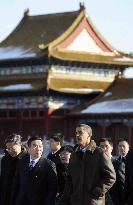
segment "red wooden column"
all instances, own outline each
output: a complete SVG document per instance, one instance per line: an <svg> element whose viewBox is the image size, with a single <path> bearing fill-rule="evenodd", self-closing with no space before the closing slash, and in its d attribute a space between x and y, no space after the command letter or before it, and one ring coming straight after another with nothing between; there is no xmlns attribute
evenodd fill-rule
<svg viewBox="0 0 133 205"><path fill-rule="evenodd" d="M107 136L106 135L106 131L107 127L111 125L111 123L109 119L104 119L100 121L99 120L98 125L100 125L102 128L102 138L106 138Z"/></svg>
<svg viewBox="0 0 133 205"><path fill-rule="evenodd" d="M67 138L69 138L68 129L68 120L67 115L66 117L67 112L68 111L64 110L64 134L65 138L69 139Z"/></svg>
<svg viewBox="0 0 133 205"><path fill-rule="evenodd" d="M117 143L119 139L120 135L119 129L119 125L116 124L115 127L115 131L114 140L114 144L115 152L117 150L117 146L118 144Z"/></svg>
<svg viewBox="0 0 133 205"><path fill-rule="evenodd" d="M22 131L23 127L22 116L22 111L20 110L18 110L17 113L16 121L17 133L21 135L23 134L23 129Z"/></svg>
<svg viewBox="0 0 133 205"><path fill-rule="evenodd" d="M106 126L103 125L102 130L103 134L103 138L106 138Z"/></svg>
<svg viewBox="0 0 133 205"><path fill-rule="evenodd" d="M132 134L133 120L133 119L125 119L123 124L127 126L128 128L128 140L131 147L133 147L133 143Z"/></svg>
<svg viewBox="0 0 133 205"><path fill-rule="evenodd" d="M132 130L132 126L130 126L132 125L128 126L128 138L130 146L133 147L133 141L131 135Z"/></svg>
<svg viewBox="0 0 133 205"><path fill-rule="evenodd" d="M45 132L46 138L49 138L49 136L51 133L51 125L50 121L51 115L53 111L54 110L49 108L46 110L46 114L44 118L45 126Z"/></svg>

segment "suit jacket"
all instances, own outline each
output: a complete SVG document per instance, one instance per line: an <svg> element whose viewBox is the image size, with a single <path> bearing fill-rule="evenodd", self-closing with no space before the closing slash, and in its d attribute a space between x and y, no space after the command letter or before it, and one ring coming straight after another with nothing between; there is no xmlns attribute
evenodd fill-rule
<svg viewBox="0 0 133 205"><path fill-rule="evenodd" d="M16 173L16 177L14 183L14 192L12 195L12 204L19 205L54 205L55 203L55 199L57 191L57 180L55 164L49 160L45 159L46 158L41 157L33 169L30 172L29 167L30 157L28 156L23 159L20 162Z"/></svg>
<svg viewBox="0 0 133 205"><path fill-rule="evenodd" d="M116 173L116 181L113 187L111 188L110 193L111 199L112 197L113 204L118 205L123 205L124 195L125 178L125 172L126 156L123 160L120 156L118 157L116 157L112 162L114 166Z"/></svg>
<svg viewBox="0 0 133 205"><path fill-rule="evenodd" d="M61 163L60 156L59 157L60 151L59 149L56 153L54 153L50 152L47 157L47 159L51 160L52 161L57 165Z"/></svg>
<svg viewBox="0 0 133 205"><path fill-rule="evenodd" d="M124 200L125 198L124 202L128 205L132 205L133 203L133 149L132 149L128 152L127 157L126 165L125 174L125 191Z"/></svg>

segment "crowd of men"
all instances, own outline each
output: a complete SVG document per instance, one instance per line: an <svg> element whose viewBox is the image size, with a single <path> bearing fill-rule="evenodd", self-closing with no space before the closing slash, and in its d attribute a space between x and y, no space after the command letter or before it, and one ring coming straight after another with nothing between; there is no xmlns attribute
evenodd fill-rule
<svg viewBox="0 0 133 205"><path fill-rule="evenodd" d="M93 139L91 127L85 124L81 124L76 127L75 133L76 139L76 143L74 147L67 145L63 146L63 137L60 133L55 134L50 137L50 152L47 157L43 157L43 151L44 151L42 138L37 136L29 138L26 147L23 146L21 140L21 136L17 134L13 134L7 137L5 141L5 154L1 161L0 188L0 205L133 205L133 168L132 164L133 160L133 151L129 149L129 142L125 139L119 139L118 146L118 156L112 156L113 148L113 144L111 140L107 138L101 138L98 145L98 147Z"/></svg>

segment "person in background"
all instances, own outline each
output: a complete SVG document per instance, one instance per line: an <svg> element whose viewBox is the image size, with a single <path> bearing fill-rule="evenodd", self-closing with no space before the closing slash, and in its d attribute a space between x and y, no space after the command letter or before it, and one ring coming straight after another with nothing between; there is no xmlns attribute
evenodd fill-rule
<svg viewBox="0 0 133 205"><path fill-rule="evenodd" d="M12 193L12 205L55 205L55 199L57 192L57 180L56 169L55 164L51 161L43 157L42 158L43 148L43 143L41 138L39 137L31 137L28 141L28 152L29 154L22 159L19 163L17 169L15 177L13 189L14 193Z"/></svg>
<svg viewBox="0 0 133 205"><path fill-rule="evenodd" d="M113 143L111 139L109 138L101 138L99 141L99 147L101 147L103 149L104 153L108 155L112 162L113 163L114 163L115 157L112 156L113 147ZM105 198L105 204L108 205L114 205L113 202L111 195L112 191L110 191L114 188L113 187L106 193Z"/></svg>
<svg viewBox="0 0 133 205"><path fill-rule="evenodd" d="M61 133L57 133L53 135L50 137L50 148L51 152L48 154L47 159L51 160L52 161L57 165L59 162L60 164L60 155L59 157L60 153L60 149L62 146L64 138L62 134Z"/></svg>
<svg viewBox="0 0 133 205"><path fill-rule="evenodd" d="M60 155L61 163L57 164L57 168L58 184L58 192L57 201L59 200L62 195L64 191L66 181L68 168L69 163L71 155L73 151L73 147L69 145L64 145L66 146L61 147L60 151Z"/></svg>
<svg viewBox="0 0 133 205"><path fill-rule="evenodd" d="M1 183L0 196L0 205L9 205L10 203L11 198L11 194L12 186L16 170L19 160L20 160L27 154L26 150L22 147L21 136L17 134L12 134L8 136L5 141L5 156L2 158L1 163L1 172L0 179Z"/></svg>
<svg viewBox="0 0 133 205"><path fill-rule="evenodd" d="M76 138L78 146L75 151L71 154L70 162L68 168L68 174L67 178L64 192L59 202L59 205L68 205L70 201L70 205L105 205L105 193L111 188L115 181L116 177L114 169L111 161L107 155L102 151L102 149L97 147L95 143L92 139L92 131L91 127L85 124L81 124L76 127Z"/></svg>
<svg viewBox="0 0 133 205"><path fill-rule="evenodd" d="M123 138L121 138L120 140L119 138L118 145L118 156L116 158L113 162L114 167L116 172L116 181L114 185L110 191L112 200L114 205L123 205L124 200L125 186L125 171L127 156L129 149L129 144L127 140Z"/></svg>
<svg viewBox="0 0 133 205"><path fill-rule="evenodd" d="M125 176L125 184L124 197L124 201L123 205L132 205L133 203L133 149L131 149L128 153L126 159L127 157L126 161Z"/></svg>
<svg viewBox="0 0 133 205"><path fill-rule="evenodd" d="M110 138L101 138L99 141L99 148L100 146L103 150L105 154L106 153L109 157L109 158L113 160L112 152L113 150L113 143Z"/></svg>
<svg viewBox="0 0 133 205"><path fill-rule="evenodd" d="M125 159L127 155L129 150L129 144L127 140L128 139L122 138L120 138L118 142L118 152L119 154L118 159L121 160L122 159L123 161L124 157Z"/></svg>

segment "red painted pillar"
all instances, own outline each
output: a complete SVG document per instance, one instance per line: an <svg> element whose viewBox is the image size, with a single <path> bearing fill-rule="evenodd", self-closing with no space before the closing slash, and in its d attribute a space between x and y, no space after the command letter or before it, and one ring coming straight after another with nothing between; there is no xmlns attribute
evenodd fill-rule
<svg viewBox="0 0 133 205"><path fill-rule="evenodd" d="M45 124L45 137L48 138L48 133L49 135L48 131L49 133L49 119L48 108L46 111L46 114L44 118Z"/></svg>
<svg viewBox="0 0 133 205"><path fill-rule="evenodd" d="M51 122L50 118L51 120L51 115L53 111L54 110L49 108L46 110L45 123L45 132L46 138L49 138L49 136L51 133L51 125L50 120Z"/></svg>
<svg viewBox="0 0 133 205"><path fill-rule="evenodd" d="M128 137L129 143L132 148L133 144L133 143L131 135L132 130L132 126L130 126L132 125L128 126Z"/></svg>
<svg viewBox="0 0 133 205"><path fill-rule="evenodd" d="M64 135L66 139L69 139L68 130L68 122L67 124L68 120L66 115L67 111L65 109L64 112Z"/></svg>
<svg viewBox="0 0 133 205"><path fill-rule="evenodd" d="M16 121L17 133L21 135L23 134L23 130L21 129L23 129L22 116L22 111L20 110L18 110L17 113Z"/></svg>
<svg viewBox="0 0 133 205"><path fill-rule="evenodd" d="M115 129L114 142L114 151L117 152L118 141L120 137L119 134L119 126L117 125L116 124Z"/></svg>
<svg viewBox="0 0 133 205"><path fill-rule="evenodd" d="M103 130L102 128L103 132L103 138L106 138L106 126L103 126Z"/></svg>

